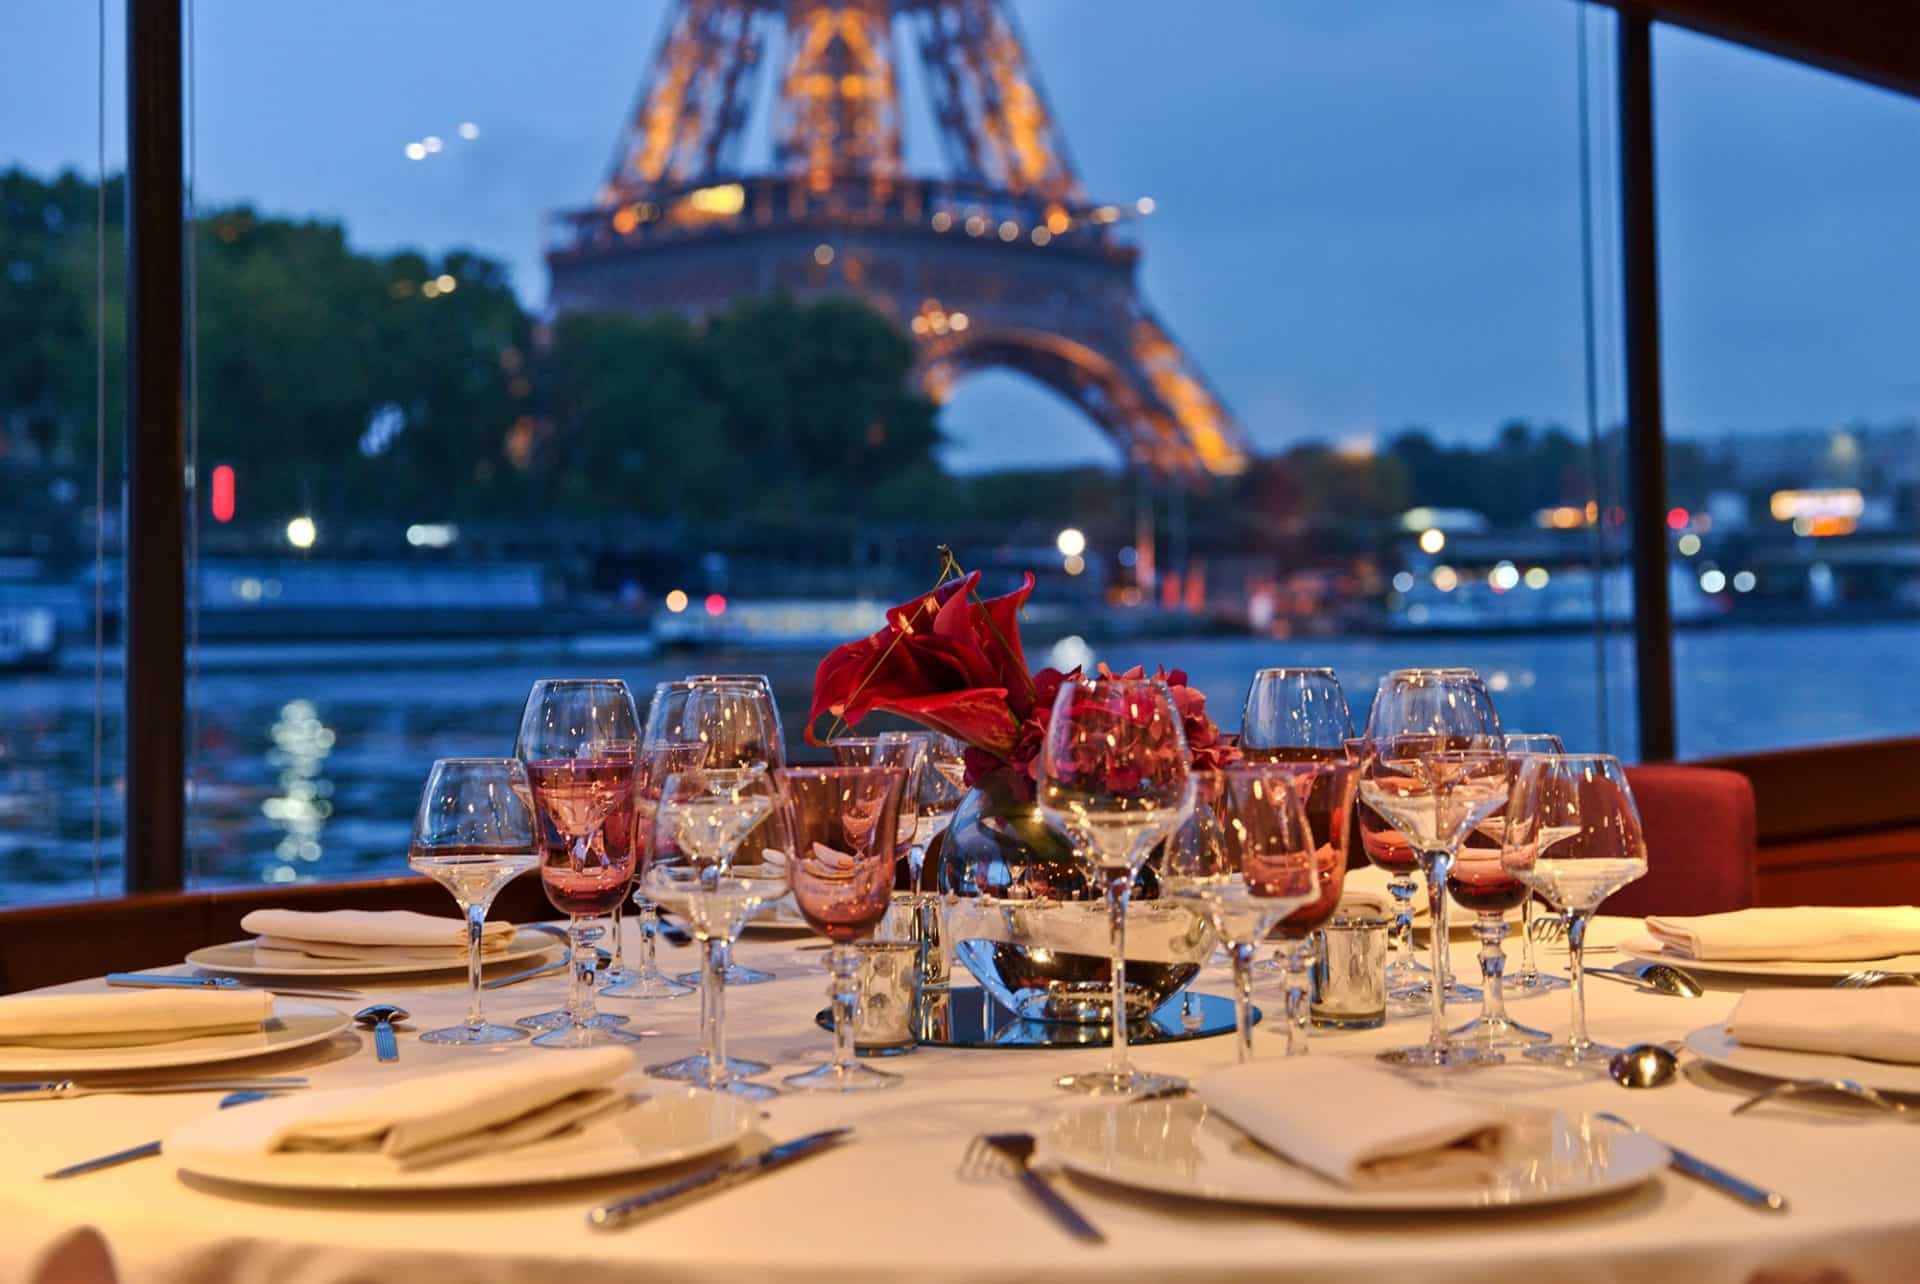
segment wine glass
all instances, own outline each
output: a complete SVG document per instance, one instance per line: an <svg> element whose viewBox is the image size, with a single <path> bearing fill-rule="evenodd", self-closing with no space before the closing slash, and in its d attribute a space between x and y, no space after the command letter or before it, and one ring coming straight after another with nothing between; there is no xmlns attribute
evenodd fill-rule
<svg viewBox="0 0 1920 1284"><path fill-rule="evenodd" d="M1522 903L1522 952L1519 971L1506 979L1505 989L1523 994L1541 993L1566 988L1569 983L1565 978L1538 970L1532 925L1536 915L1535 896L1530 892ZM1566 750L1559 736L1546 733L1505 733L1504 742L1511 757L1540 753L1562 754ZM1491 819L1481 830L1487 831L1493 828ZM1504 808L1499 815L1504 826Z"/></svg>
<svg viewBox="0 0 1920 1284"><path fill-rule="evenodd" d="M1254 675L1244 704L1239 745L1250 761L1338 761L1353 732L1349 708L1341 684L1332 668L1274 668L1259 669Z"/></svg>
<svg viewBox="0 0 1920 1284"><path fill-rule="evenodd" d="M453 894L465 917L468 930L468 1009L465 1023L420 1034L421 1041L472 1046L508 1042L528 1037L525 1029L485 1022L481 992L482 941L487 913L498 891L514 878L540 864L535 842L532 798L524 766L518 759L442 759L433 763L418 806L408 858L410 868L439 882Z"/></svg>
<svg viewBox="0 0 1920 1284"><path fill-rule="evenodd" d="M1245 1062L1252 1056L1251 994L1254 953L1276 921L1292 910L1313 900L1318 891L1315 845L1297 790L1298 777L1284 767L1244 764L1195 775L1195 790L1208 796L1221 831L1212 842L1203 834L1169 840L1161 874L1169 895L1188 904L1211 924L1227 947L1233 968L1238 1060Z"/></svg>
<svg viewBox="0 0 1920 1284"><path fill-rule="evenodd" d="M1164 683L1151 679L1081 677L1062 683L1039 756L1037 805L1045 821L1068 836L1077 859L1091 866L1105 884L1112 945L1110 1021L1114 1037L1106 1069L1060 1078L1057 1086L1104 1096L1178 1089L1181 1079L1135 1071L1128 1062L1125 980L1126 911L1134 876L1157 843L1174 832L1192 808L1193 788L1181 718Z"/></svg>
<svg viewBox="0 0 1920 1284"><path fill-rule="evenodd" d="M649 898L684 919L704 954L700 980L702 1040L700 1053L674 1062L649 1066L648 1073L661 1078L696 1081L709 1089L759 1101L778 1094L775 1089L741 1077L767 1070L766 1064L728 1057L725 1052L724 1013L727 962L725 948L760 909L787 893L789 865L784 852L776 859L735 861L745 838L784 802L776 782L760 768L707 768L666 778L655 810L653 839L641 886Z"/></svg>
<svg viewBox="0 0 1920 1284"><path fill-rule="evenodd" d="M1287 1056L1304 1055L1308 1050L1312 994L1311 971L1315 956L1314 934L1331 918L1341 899L1347 867L1348 844L1359 772L1355 765L1346 761L1294 762L1267 763L1262 769L1268 782L1290 781L1308 828L1316 876L1315 895L1286 915L1279 924L1286 977ZM1228 773L1230 795L1236 777Z"/></svg>
<svg viewBox="0 0 1920 1284"><path fill-rule="evenodd" d="M634 785L634 840L638 849L636 866L643 871L649 858L659 797L666 778L700 769L705 763L706 746L696 741L684 744L645 745L641 752ZM694 993L694 987L660 971L657 959L658 907L646 895L638 875L632 884L631 899L637 911L643 954L638 969L622 969L626 975L603 984L600 993L607 997L643 999L671 999Z"/></svg>
<svg viewBox="0 0 1920 1284"><path fill-rule="evenodd" d="M784 1078L787 1086L811 1090L849 1092L899 1086L903 1077L862 1065L855 1059L853 1041L858 1026L859 956L852 943L868 935L889 911L899 853L898 822L908 771L892 765L787 768L779 776L791 809L795 846L789 869L794 901L810 926L831 942L829 991L834 1016L835 1050L832 1062Z"/></svg>
<svg viewBox="0 0 1920 1284"><path fill-rule="evenodd" d="M744 686L759 693L763 718L770 731L766 744L766 759L770 768L785 766L784 733L771 679L763 674L729 673L689 674L685 680L690 683L729 686Z"/></svg>
<svg viewBox="0 0 1920 1284"><path fill-rule="evenodd" d="M1388 997L1400 1005L1424 1007L1425 975L1415 961L1412 931L1418 862L1405 837L1360 797L1355 798L1355 828L1367 861L1389 874L1387 888L1394 901L1394 914L1388 930L1388 953L1384 981ZM1344 742L1348 760L1358 768L1368 756L1370 742L1360 737Z"/></svg>
<svg viewBox="0 0 1920 1284"><path fill-rule="evenodd" d="M1570 1067L1607 1060L1620 1049L1595 1043L1588 1036L1585 1014L1583 960L1584 937L1591 914L1610 894L1647 873L1647 851L1641 824L1623 766L1612 755L1536 754L1522 759L1508 806L1502 856L1504 867L1567 916L1573 1027L1566 1043L1527 1048L1528 1057Z"/></svg>
<svg viewBox="0 0 1920 1284"><path fill-rule="evenodd" d="M1480 1012L1473 1020L1453 1031L1455 1037L1474 1045L1502 1051L1551 1041L1551 1035L1511 1019L1505 1003L1505 940L1508 934L1507 912L1531 902L1532 890L1505 867L1502 856L1507 822L1505 800L1465 836L1448 871L1446 888L1453 902L1475 914L1474 929L1479 940L1483 995ZM1511 748L1518 737L1503 736L1503 747L1509 758L1509 777L1525 758Z"/></svg>
<svg viewBox="0 0 1920 1284"><path fill-rule="evenodd" d="M541 852L541 878L550 904L567 916L572 966L567 1004L560 1025L532 1040L535 1047L573 1048L637 1041L638 1036L617 1028L625 1019L598 1015L594 1006L595 944L604 931L599 923L623 902L635 871L633 787L637 768L638 718L626 685L615 679L553 679L535 682L524 709L516 749L530 781Z"/></svg>
<svg viewBox="0 0 1920 1284"><path fill-rule="evenodd" d="M1382 677L1369 720L1369 743L1360 766L1360 796L1411 848L1427 883L1432 951L1429 997L1431 1028L1427 1044L1382 1055L1392 1063L1440 1068L1499 1058L1488 1049L1453 1044L1445 1023L1448 934L1446 877L1459 845L1468 833L1505 800L1511 772L1492 703L1477 675L1463 670L1399 670Z"/></svg>

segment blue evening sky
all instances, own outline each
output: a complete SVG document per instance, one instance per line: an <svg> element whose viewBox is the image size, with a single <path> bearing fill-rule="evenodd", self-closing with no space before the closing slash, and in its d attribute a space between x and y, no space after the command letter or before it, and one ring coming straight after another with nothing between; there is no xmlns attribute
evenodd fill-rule
<svg viewBox="0 0 1920 1284"><path fill-rule="evenodd" d="M1511 416L1579 425L1582 401L1574 4L1569 0L1205 0L1016 0L1018 14L1089 191L1115 200L1154 196L1159 210L1144 225L1143 289L1262 447L1382 436L1410 423L1469 440ZM195 0L197 170L203 203L248 200L274 213L342 219L363 248L470 246L508 261L525 300L542 303L541 212L588 203L656 39L663 1L344 0L324 5ZM1920 103L1683 33L1663 31L1656 46L1669 422L1681 432L1749 431L1920 414L1912 340L1920 328ZM98 120L94 6L69 0L15 0L0 17L10 72L0 83L0 165L91 168ZM1015 376L987 374L962 385L946 416L952 463L965 468L1112 457L1075 413ZM1611 219L1609 17L1595 14L1600 214ZM938 168L923 123L909 128L910 163ZM109 165L123 154L120 94L109 94ZM403 146L430 133L448 139L446 152L409 162ZM1604 336L1615 326L1610 253L1601 259ZM123 57L115 3L107 53L111 78ZM1602 413L1618 406L1617 380L1602 380ZM479 125L476 141L458 140L460 121Z"/></svg>

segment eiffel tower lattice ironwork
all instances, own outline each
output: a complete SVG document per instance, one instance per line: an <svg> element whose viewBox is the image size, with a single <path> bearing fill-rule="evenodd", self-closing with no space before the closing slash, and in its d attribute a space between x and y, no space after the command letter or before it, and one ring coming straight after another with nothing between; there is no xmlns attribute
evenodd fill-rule
<svg viewBox="0 0 1920 1284"><path fill-rule="evenodd" d="M1024 372L1070 399L1114 439L1134 466L1162 476L1226 475L1244 467L1245 441L1236 420L1139 293L1129 227L1138 209L1088 199L1005 0L677 0L593 208L554 216L548 250L553 310L677 311L695 317L741 296L784 289L800 297L853 292L912 332L919 349L916 377L939 400L969 372L999 366ZM914 46L948 172L939 178L909 174L904 157L899 46ZM770 96L771 170L749 173L741 163L761 93Z"/></svg>

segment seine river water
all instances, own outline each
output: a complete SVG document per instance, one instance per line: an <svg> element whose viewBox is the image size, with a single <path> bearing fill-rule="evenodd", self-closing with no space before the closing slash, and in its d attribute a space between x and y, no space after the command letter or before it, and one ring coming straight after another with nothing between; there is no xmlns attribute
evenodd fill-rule
<svg viewBox="0 0 1920 1284"><path fill-rule="evenodd" d="M557 650L499 648L461 660L397 645L289 654L204 665L194 686L194 743L190 835L192 879L209 886L402 873L411 815L426 768L436 756L510 753L524 693L539 676L603 674L622 676L639 691L689 670L766 672L773 678L796 750L817 652L665 654L644 660L591 659ZM1620 637L1600 657L1590 634L1457 638L1127 640L1091 650L1072 639L1029 656L1033 663L1166 664L1185 668L1224 728L1235 729L1248 675L1263 664L1329 665L1340 673L1359 717L1378 674L1404 665L1465 664L1485 674L1509 729L1559 732L1570 745L1633 754L1631 645ZM1886 623L1682 632L1676 639L1682 756L1920 733L1920 624ZM109 679L102 755L108 787L95 795L94 682L89 674L0 676L0 906L116 893L120 885L119 688Z"/></svg>

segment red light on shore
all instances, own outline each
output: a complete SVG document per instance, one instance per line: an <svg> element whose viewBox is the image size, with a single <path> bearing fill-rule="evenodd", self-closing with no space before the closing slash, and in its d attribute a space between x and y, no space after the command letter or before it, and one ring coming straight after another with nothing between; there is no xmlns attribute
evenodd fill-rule
<svg viewBox="0 0 1920 1284"><path fill-rule="evenodd" d="M235 474L232 466L220 465L213 469L211 476L210 497L211 514L216 522L226 523L232 520L236 513L235 490Z"/></svg>
<svg viewBox="0 0 1920 1284"><path fill-rule="evenodd" d="M704 602L705 609L709 615L717 617L723 614L727 607L727 602L724 596L718 593L708 595Z"/></svg>
<svg viewBox="0 0 1920 1284"><path fill-rule="evenodd" d="M1685 529L1691 519L1689 511L1683 507L1673 507L1667 514L1667 524L1671 530L1678 531Z"/></svg>

